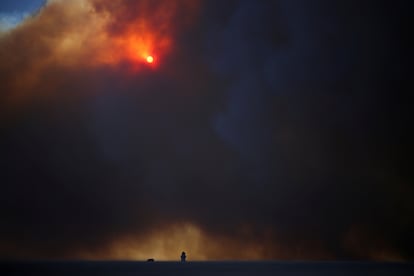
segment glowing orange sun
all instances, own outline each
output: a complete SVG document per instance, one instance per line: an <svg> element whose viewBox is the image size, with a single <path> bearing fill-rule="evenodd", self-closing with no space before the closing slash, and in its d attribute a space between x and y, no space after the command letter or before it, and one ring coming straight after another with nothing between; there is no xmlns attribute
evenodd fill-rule
<svg viewBox="0 0 414 276"><path fill-rule="evenodd" d="M149 63L153 63L154 62L154 58L151 56L147 56L146 61Z"/></svg>

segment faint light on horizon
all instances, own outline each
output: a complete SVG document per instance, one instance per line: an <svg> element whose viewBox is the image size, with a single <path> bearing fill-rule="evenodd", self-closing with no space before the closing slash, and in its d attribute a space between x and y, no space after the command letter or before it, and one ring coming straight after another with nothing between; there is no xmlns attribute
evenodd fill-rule
<svg viewBox="0 0 414 276"><path fill-rule="evenodd" d="M180 256L183 250L186 252L188 261L227 260L258 260L265 259L264 245L259 242L236 239L229 237L214 236L205 232L195 224L189 223L179 223L160 228L143 235L136 236L132 234L117 238L110 243L106 250L94 251L81 250L75 258L94 260L126 260L143 261L152 258L156 261L180 261Z"/></svg>

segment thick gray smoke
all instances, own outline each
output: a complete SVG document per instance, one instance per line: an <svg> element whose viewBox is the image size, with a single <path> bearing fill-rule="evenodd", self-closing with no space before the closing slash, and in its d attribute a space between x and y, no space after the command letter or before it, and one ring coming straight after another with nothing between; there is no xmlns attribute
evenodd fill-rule
<svg viewBox="0 0 414 276"><path fill-rule="evenodd" d="M124 236L142 239L178 223L189 223L198 227L209 241L223 241L217 248L206 248L205 259L254 257L256 258L305 258L409 259L413 257L413 173L409 171L409 149L412 143L409 123L410 106L403 89L408 79L404 1L348 1L334 4L332 1L204 1L197 7L183 5L175 8L176 17L165 15L175 27L165 27L162 20L156 21L163 32L173 29L171 50L163 56L156 68L140 67L136 72L129 60L114 64L112 60L89 56L102 49L87 39L86 47L97 47L89 52L82 48L82 55L61 56L64 31L74 31L82 25L70 21L77 8L63 9L65 3L51 4L30 21L0 39L1 192L0 257L19 258L76 258L83 252L108 259L102 252ZM102 18L113 9L113 18L122 20L110 21L105 35L114 35L129 28L129 23L143 10L133 8L135 1L86 1L96 8L90 17ZM250 248L261 248L252 255L240 255L236 249L248 243ZM170 1L149 1L153 6L145 6L164 11ZM182 20L184 6L195 15ZM101 23L98 19L89 27L98 30ZM37 35L52 30L53 38Z"/></svg>

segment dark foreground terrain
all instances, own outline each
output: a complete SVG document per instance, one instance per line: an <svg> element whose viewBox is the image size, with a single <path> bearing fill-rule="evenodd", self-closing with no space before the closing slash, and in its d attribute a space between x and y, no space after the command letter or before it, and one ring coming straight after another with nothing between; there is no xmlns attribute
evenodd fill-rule
<svg viewBox="0 0 414 276"><path fill-rule="evenodd" d="M173 262L59 262L0 262L0 275L86 275L113 276L118 275L122 276L131 275L235 275L277 275L282 276L287 275L291 276L300 275L329 275L333 276L340 275L393 275L397 276L404 275L414 275L414 263L390 263L346 262L273 262L189 262L185 263Z"/></svg>

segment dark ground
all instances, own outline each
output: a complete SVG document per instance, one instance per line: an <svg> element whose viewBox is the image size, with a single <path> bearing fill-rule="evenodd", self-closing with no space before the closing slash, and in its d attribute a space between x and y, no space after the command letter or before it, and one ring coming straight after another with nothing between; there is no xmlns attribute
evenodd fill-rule
<svg viewBox="0 0 414 276"><path fill-rule="evenodd" d="M414 275L414 263L386 263L364 262L275 262L189 262L185 263L173 262L155 262L151 263L143 262L2 262L0 265L0 275L101 275L99 276L110 275L278 275L282 276L287 275L376 275L393 275L397 276L404 275Z"/></svg>

